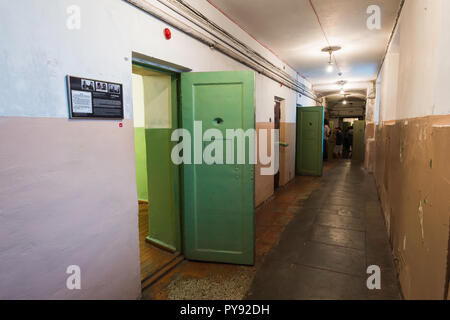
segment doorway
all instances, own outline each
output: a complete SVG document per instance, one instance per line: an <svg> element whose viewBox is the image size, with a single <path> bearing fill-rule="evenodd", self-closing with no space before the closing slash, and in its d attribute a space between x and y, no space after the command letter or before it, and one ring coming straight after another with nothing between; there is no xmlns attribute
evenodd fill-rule
<svg viewBox="0 0 450 320"><path fill-rule="evenodd" d="M178 91L177 82L179 78L178 74L142 65L135 63L132 68L133 110L134 117L135 135L136 176L139 206L139 233L141 280L143 285L157 273L167 265L171 263L180 255L181 249L179 195L179 168L172 164L170 157L171 147L171 141L170 137L174 129L178 128Z"/></svg>
<svg viewBox="0 0 450 320"><path fill-rule="evenodd" d="M246 132L255 132L254 72L246 71L220 72L192 72L176 73L133 62L133 104L142 110L135 110L136 119L141 113L141 128L136 128L136 137L144 137L145 141L135 142L136 149L144 145L146 150L136 150L137 172L146 173L148 201L142 200L140 206L141 263L142 277L145 283L163 268L169 266L183 254L187 259L194 260L249 265L254 264L254 166L250 161L250 153L245 153L245 163L239 161L242 148L240 133L243 130L245 150L253 150L251 137L246 136ZM223 163L208 164L200 157L222 140ZM180 144L184 146L181 153L183 160L191 153L193 162L181 163L172 159L173 152ZM138 195L145 195L145 177L138 176ZM172 135L180 127L189 135L172 142ZM221 133L221 137L206 139L207 130L216 134ZM236 136L228 137L229 131L237 132ZM188 138L191 143L183 144ZM233 163L227 163L231 156Z"/></svg>

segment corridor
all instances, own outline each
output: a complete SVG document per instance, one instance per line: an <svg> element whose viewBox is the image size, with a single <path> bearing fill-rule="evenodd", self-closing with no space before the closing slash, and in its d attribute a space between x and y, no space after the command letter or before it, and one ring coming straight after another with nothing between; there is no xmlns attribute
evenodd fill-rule
<svg viewBox="0 0 450 320"><path fill-rule="evenodd" d="M400 293L390 248L373 177L366 173L358 163L340 161L333 169L325 173L322 179L322 187L312 193L297 212L295 216L282 235L278 246L273 249L257 273L247 298L260 300L275 299L289 300L294 299L400 299ZM367 290L366 279L370 276L366 273L367 267L375 264L381 268L381 290Z"/></svg>
<svg viewBox="0 0 450 320"><path fill-rule="evenodd" d="M232 300L241 301L280 300L450 300L450 105L449 100L450 0L46 0L0 1L0 223L0 300Z"/></svg>

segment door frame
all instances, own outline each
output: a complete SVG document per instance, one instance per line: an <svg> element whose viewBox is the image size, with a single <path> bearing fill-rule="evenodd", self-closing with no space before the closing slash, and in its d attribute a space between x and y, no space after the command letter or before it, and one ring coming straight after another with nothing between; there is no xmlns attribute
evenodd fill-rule
<svg viewBox="0 0 450 320"><path fill-rule="evenodd" d="M172 171L173 178L172 181L173 191L172 196L174 200L173 207L174 218L172 222L173 226L174 245L163 243L152 238L149 231L148 242L164 250L171 252L182 252L183 248L183 241L182 216L183 206L181 205L183 200L183 192L182 188L183 184L183 166L180 166L173 164ZM172 126L171 131L180 128L182 118L180 104L180 84L181 72L177 72L172 68L169 67L165 68L162 64L155 65L142 59L138 59L132 58L132 67L135 66L170 76L172 80L171 87L172 107L171 111L172 119ZM178 143L169 141L170 148L169 153L169 158L173 147ZM147 171L148 179L150 179L149 174L148 158L147 160ZM148 188L149 198L149 211L150 209L150 188Z"/></svg>
<svg viewBox="0 0 450 320"><path fill-rule="evenodd" d="M276 97L274 103L275 101L274 112L274 129L279 131L279 139L281 139L281 108L282 100ZM279 169L277 173L275 173L274 178L274 191L278 189L279 189L280 185L281 172L280 171L281 166L279 165L278 167ZM273 151L278 152L279 158L278 156L279 162L280 165L280 160L281 148L279 143L274 146L279 149Z"/></svg>
<svg viewBox="0 0 450 320"><path fill-rule="evenodd" d="M171 252L179 252L185 255L185 234L184 230L185 208L184 204L185 200L184 165L177 165L173 164L173 189L175 202L174 221L173 219L175 234L177 238L176 245L172 248L154 241L147 236L147 241L156 246ZM175 70L172 68L166 68L160 64L156 65L150 62L146 63L142 58L136 59L132 58L132 66L136 66L168 75L172 77L172 126L171 130L183 128L183 115L181 101L181 77L183 73L191 73L189 69L185 70ZM254 263L256 251L255 224L255 218L253 213L253 260L252 264ZM251 201L253 211L254 211L254 168L253 170L252 186L253 194L253 198ZM256 128L255 109L255 104L254 106L252 118L254 130ZM170 141L171 146L170 151L172 151L173 147L179 143L178 141L174 142ZM149 203L151 200L150 188L149 190ZM255 85L253 81L253 91Z"/></svg>

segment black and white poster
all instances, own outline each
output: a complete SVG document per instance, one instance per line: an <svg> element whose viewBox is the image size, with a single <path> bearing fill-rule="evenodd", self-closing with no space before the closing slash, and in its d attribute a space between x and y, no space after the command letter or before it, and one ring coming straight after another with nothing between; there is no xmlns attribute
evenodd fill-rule
<svg viewBox="0 0 450 320"><path fill-rule="evenodd" d="M70 105L70 119L87 119L91 118L106 119L115 119L122 120L124 117L123 94L123 86L120 84L104 81L75 77L71 76L67 76Z"/></svg>

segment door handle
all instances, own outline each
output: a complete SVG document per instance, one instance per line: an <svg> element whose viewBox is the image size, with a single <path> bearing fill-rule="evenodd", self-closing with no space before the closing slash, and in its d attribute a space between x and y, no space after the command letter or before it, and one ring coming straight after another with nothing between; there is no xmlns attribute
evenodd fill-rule
<svg viewBox="0 0 450 320"><path fill-rule="evenodd" d="M284 142L279 142L279 146L283 147L287 147L290 145L288 143Z"/></svg>

